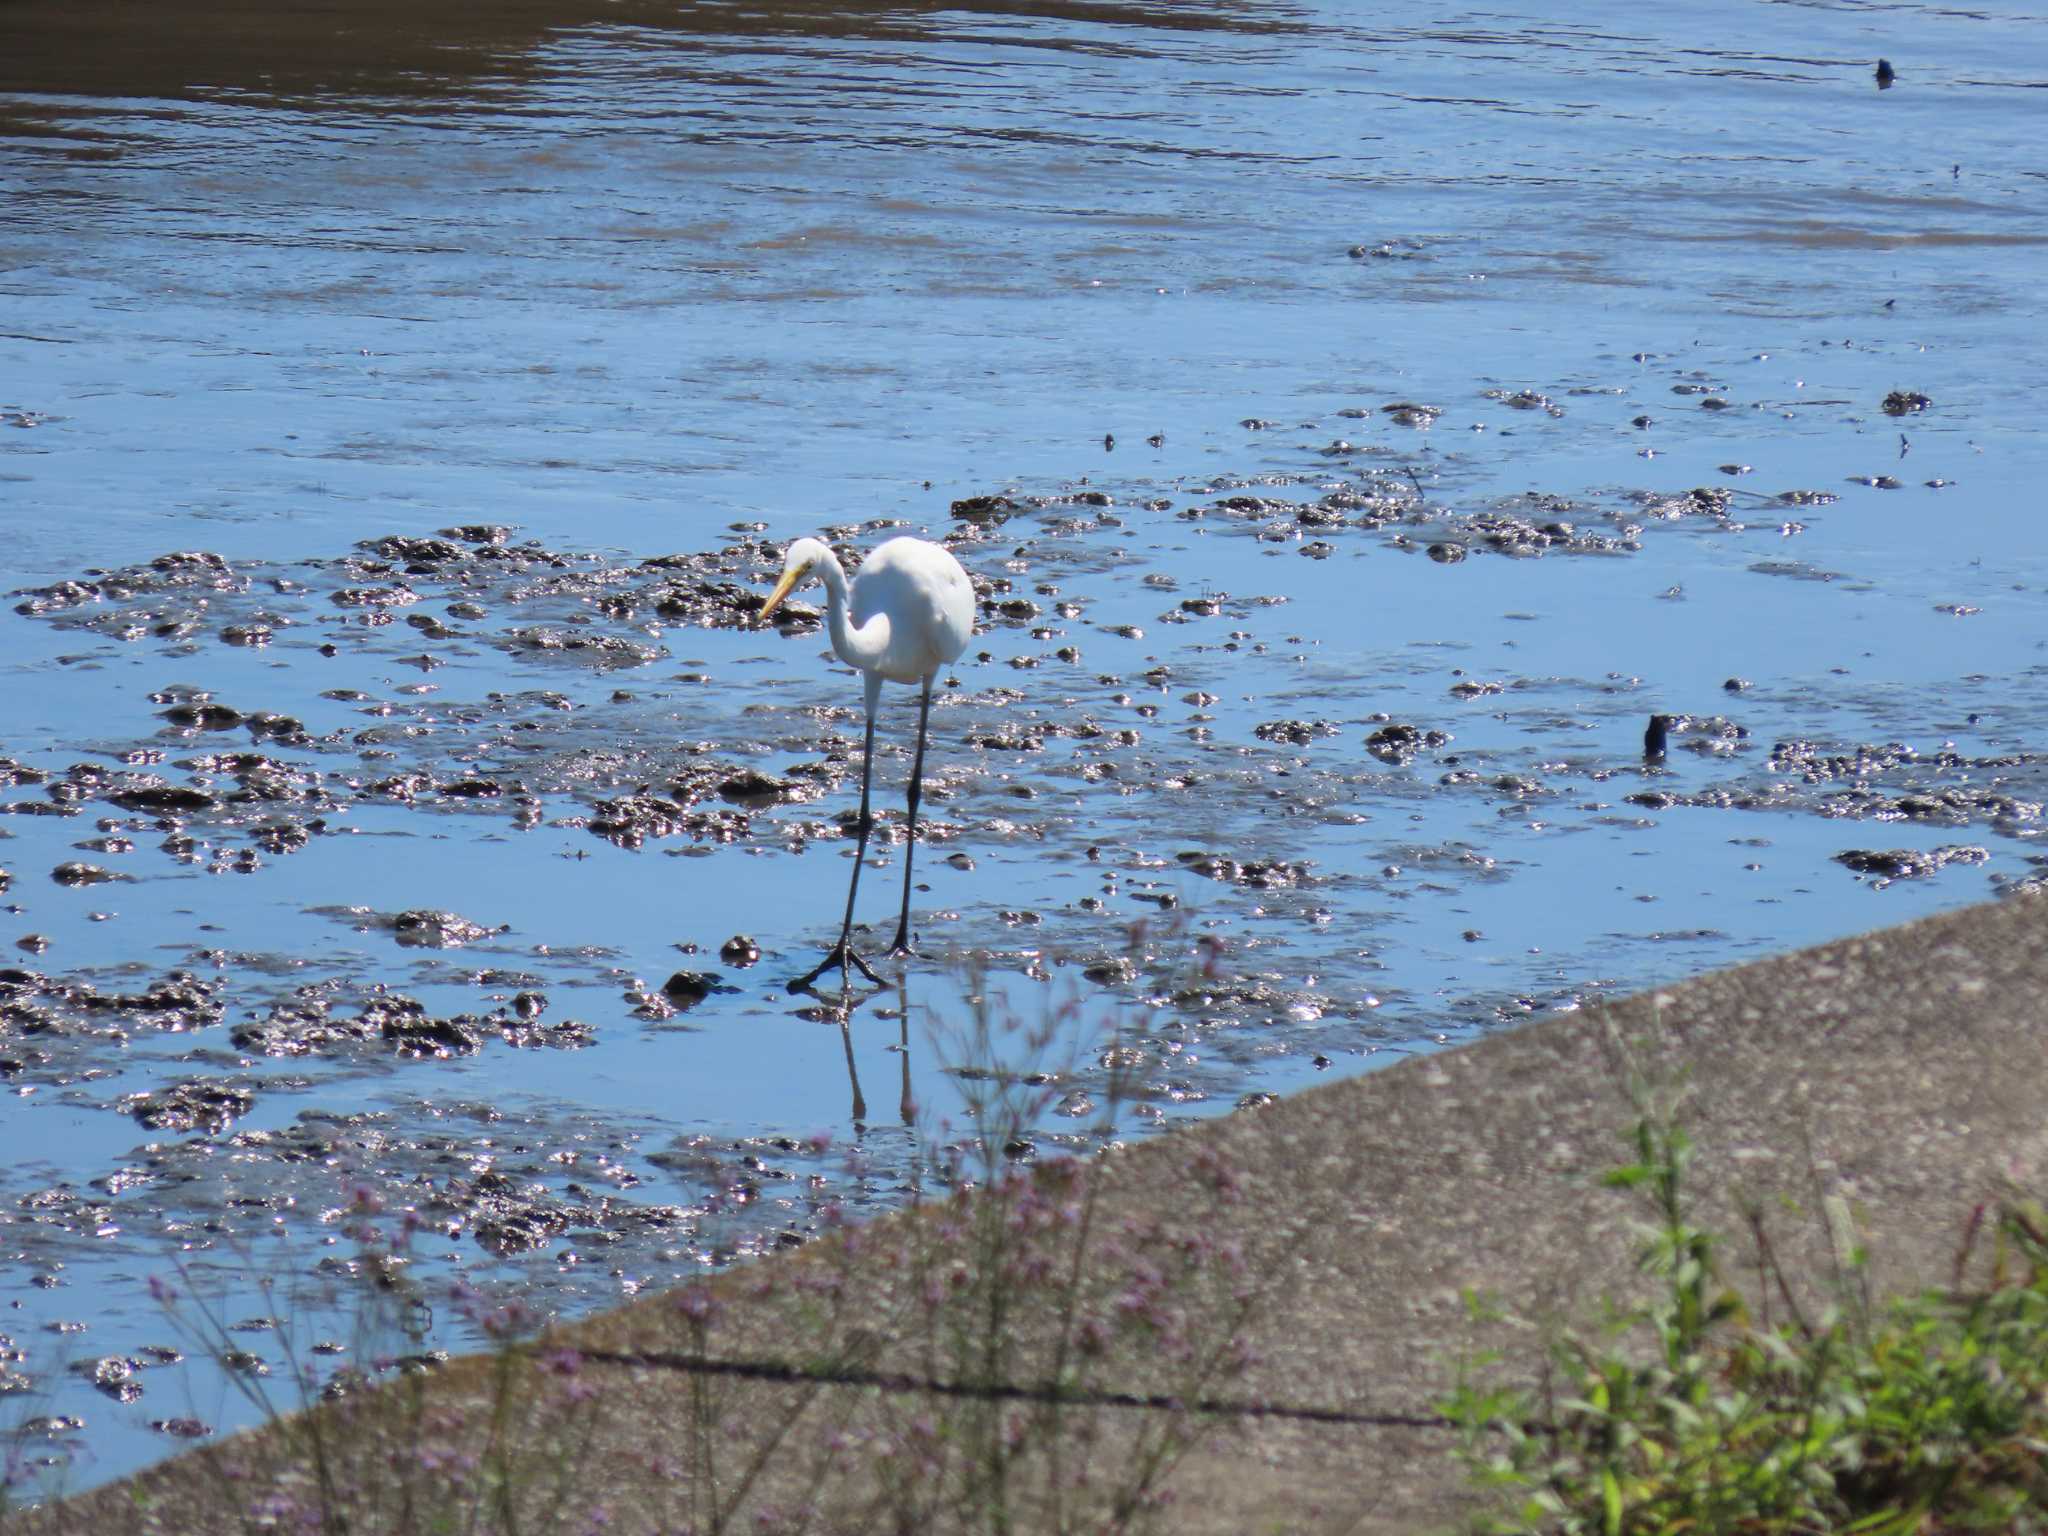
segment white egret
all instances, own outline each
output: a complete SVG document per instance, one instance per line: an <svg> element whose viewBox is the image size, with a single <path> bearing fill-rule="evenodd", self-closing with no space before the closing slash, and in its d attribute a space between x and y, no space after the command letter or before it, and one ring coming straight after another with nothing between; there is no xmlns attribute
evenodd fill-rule
<svg viewBox="0 0 2048 1536"><path fill-rule="evenodd" d="M857 968L872 981L881 980L852 948L850 934L859 876L871 827L870 788L877 707L884 680L922 686L917 743L907 791L909 822L901 916L890 954L909 955L911 874L933 683L938 671L959 658L973 630L974 596L969 578L952 554L937 544L908 536L886 540L866 559L850 584L837 557L825 543L808 537L795 540L786 551L784 572L759 613L765 621L797 585L815 575L827 588L829 633L835 654L864 675L866 721L857 848L841 933L834 947L814 970L790 984L791 991L803 988L836 963L845 983L849 968Z"/></svg>

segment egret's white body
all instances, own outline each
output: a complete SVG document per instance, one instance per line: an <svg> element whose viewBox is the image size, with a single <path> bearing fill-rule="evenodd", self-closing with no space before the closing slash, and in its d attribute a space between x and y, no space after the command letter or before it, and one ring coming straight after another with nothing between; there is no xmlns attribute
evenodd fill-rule
<svg viewBox="0 0 2048 1536"><path fill-rule="evenodd" d="M820 966L791 986L806 986L836 961L844 978L849 965L874 975L850 947L850 929L861 864L872 823L869 800L876 712L884 680L922 687L917 747L908 789L909 826L901 920L891 952L908 953L911 873L932 687L938 672L959 657L973 632L974 596L971 581L952 554L934 542L898 536L874 549L850 583L832 550L818 539L799 538L787 549L783 574L760 611L765 620L802 581L815 575L827 588L829 633L835 654L864 675L866 723L861 807L855 863L840 940Z"/></svg>

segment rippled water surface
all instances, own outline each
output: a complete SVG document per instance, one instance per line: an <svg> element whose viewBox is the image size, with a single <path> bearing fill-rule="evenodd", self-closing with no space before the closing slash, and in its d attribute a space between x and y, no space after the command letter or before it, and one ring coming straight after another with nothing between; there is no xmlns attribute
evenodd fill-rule
<svg viewBox="0 0 2048 1536"><path fill-rule="evenodd" d="M1428 10L1370 25L1350 5L664 6L365 7L355 20L16 3L0 10L0 483L16 608L0 624L0 860L17 954L0 979L6 1314L0 1370L40 1487L99 1481L180 1444L154 1422L248 1420L218 1370L149 1364L148 1345L192 1347L149 1296L152 1275L210 1300L290 1401L279 1298L335 1279L352 1190L419 1212L421 1261L580 1309L812 1230L825 1201L882 1209L935 1177L986 1020L1041 1029L1042 1148L1085 1143L1123 1063L1122 1136L1613 994L2041 881L2048 548L2040 537L2048 173L2039 150L2048 25L2021 7L1753 3L1700 18L1621 5ZM937 700L915 904L924 959L848 1013L781 988L830 941L851 853L860 692L812 626L750 622L787 538L822 531L856 551L898 527L949 539L981 589L981 629ZM891 933L914 702L892 689L878 770L885 824L860 901L875 948ZM291 1327L343 1335L345 1308L294 1299ZM1675 716L1662 758L1643 754L1655 714ZM473 1341L454 1305L430 1342Z"/></svg>

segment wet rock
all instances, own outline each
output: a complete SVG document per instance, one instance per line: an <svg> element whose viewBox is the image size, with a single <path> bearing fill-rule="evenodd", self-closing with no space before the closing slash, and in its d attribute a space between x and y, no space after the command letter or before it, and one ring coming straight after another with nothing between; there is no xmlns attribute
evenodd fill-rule
<svg viewBox="0 0 2048 1536"><path fill-rule="evenodd" d="M517 654L561 655L604 670L647 665L659 660L663 653L660 648L628 640L620 636L590 633L561 627L535 626L512 632L503 643L505 648Z"/></svg>
<svg viewBox="0 0 2048 1536"><path fill-rule="evenodd" d="M286 803L332 804L332 799L318 771L275 759L258 752L214 753L180 764L195 771L227 775L234 779L236 787L222 798L231 804Z"/></svg>
<svg viewBox="0 0 2048 1536"><path fill-rule="evenodd" d="M482 1046L484 1035L480 1022L466 1015L436 1020L416 999L395 994L374 1000L364 1009L360 1023L366 1027L374 1027L384 1042L399 1056L412 1059L447 1059L475 1054Z"/></svg>
<svg viewBox="0 0 2048 1536"><path fill-rule="evenodd" d="M1052 1106L1052 1112L1063 1117L1078 1119L1093 1114L1096 1108L1095 1100L1083 1090L1075 1090L1068 1093Z"/></svg>
<svg viewBox="0 0 2048 1536"><path fill-rule="evenodd" d="M308 828L294 822L274 822L259 825L251 829L250 837L257 846L275 856L300 851L309 845L311 834Z"/></svg>
<svg viewBox="0 0 2048 1536"><path fill-rule="evenodd" d="M486 928L451 912L424 909L399 912L390 921L399 943L412 948L455 948L487 938L505 930Z"/></svg>
<svg viewBox="0 0 2048 1536"><path fill-rule="evenodd" d="M24 589L15 594L25 599L16 605L16 612L30 617L72 609L101 600L103 592L97 584L64 580L42 588Z"/></svg>
<svg viewBox="0 0 2048 1536"><path fill-rule="evenodd" d="M404 803L413 803L421 795L432 790L434 786L431 776L424 773L407 773L393 776L358 786L358 794L367 798L381 798Z"/></svg>
<svg viewBox="0 0 2048 1536"><path fill-rule="evenodd" d="M1381 411L1396 425L1422 429L1429 428L1442 413L1442 408L1408 402L1399 402L1382 406Z"/></svg>
<svg viewBox="0 0 2048 1536"><path fill-rule="evenodd" d="M179 971L154 981L141 993L100 993L89 984L49 977L22 968L0 967L0 1025L10 1025L24 1035L102 1034L144 1028L163 1033L191 1031L217 1024L225 1013L210 984Z"/></svg>
<svg viewBox="0 0 2048 1536"><path fill-rule="evenodd" d="M235 583L234 571L223 558L210 552L198 551L176 551L152 558L148 569L161 578L164 585L179 586L201 586L223 591ZM127 584L136 585L133 572L123 573Z"/></svg>
<svg viewBox="0 0 2048 1536"><path fill-rule="evenodd" d="M1219 882L1235 884L1254 889L1276 889L1302 884L1309 879L1309 864L1275 860L1242 862L1221 854L1191 851L1177 854L1177 862L1191 872Z"/></svg>
<svg viewBox="0 0 2048 1536"><path fill-rule="evenodd" d="M696 839L727 843L745 835L750 823L740 811L696 812L665 798L649 794L638 794L598 803L587 825L591 833L624 848L640 848L647 840L686 834Z"/></svg>
<svg viewBox="0 0 2048 1536"><path fill-rule="evenodd" d="M76 815L77 811L75 806L44 801L40 802L30 801L10 803L0 807L0 812L13 815L66 817Z"/></svg>
<svg viewBox="0 0 2048 1536"><path fill-rule="evenodd" d="M1210 504L1208 511L1255 519L1282 518L1293 520L1302 511L1301 504L1283 499L1240 493L1221 498Z"/></svg>
<svg viewBox="0 0 2048 1536"><path fill-rule="evenodd" d="M499 1258L532 1252L567 1234L578 1212L553 1196L541 1184L523 1185L504 1174L493 1171L480 1174L469 1187L462 1204L477 1244Z"/></svg>
<svg viewBox="0 0 2048 1536"><path fill-rule="evenodd" d="M378 539L359 542L356 547L372 554L381 560L427 566L439 566L467 559L468 552L447 538L390 535Z"/></svg>
<svg viewBox="0 0 2048 1536"><path fill-rule="evenodd" d="M492 780L477 778L466 778L437 786L437 793L445 798L468 799L496 799L507 793L504 786Z"/></svg>
<svg viewBox="0 0 2048 1536"><path fill-rule="evenodd" d="M720 956L729 964L739 968L747 968L758 962L761 956L760 948L753 939L745 935L733 935L720 948Z"/></svg>
<svg viewBox="0 0 2048 1536"><path fill-rule="evenodd" d="M1452 736L1440 730L1419 728L1405 723L1391 723L1371 733L1365 740L1365 748L1370 755L1393 766L1406 766L1422 751L1438 749L1450 742Z"/></svg>
<svg viewBox="0 0 2048 1536"><path fill-rule="evenodd" d="M1496 695L1503 692L1503 686L1500 682L1470 679L1465 679L1451 685L1449 692L1456 698L1467 700L1483 696Z"/></svg>
<svg viewBox="0 0 2048 1536"><path fill-rule="evenodd" d="M716 989L717 973L680 970L671 975L662 985L661 994L673 1005L680 1008L690 1007L702 1001Z"/></svg>
<svg viewBox="0 0 2048 1536"><path fill-rule="evenodd" d="M1515 507L1531 505L1532 497L1514 498L1496 508L1462 518L1462 530L1490 550L1513 557L1528 558L1550 553L1614 553L1626 548L1626 541L1615 536L1596 533L1554 516L1540 516L1546 502L1556 507L1554 498L1532 498L1540 514L1533 517Z"/></svg>
<svg viewBox="0 0 2048 1536"><path fill-rule="evenodd" d="M253 735L293 745L304 745L308 739L303 722L296 717L267 710L256 710L248 713L242 721Z"/></svg>
<svg viewBox="0 0 2048 1536"><path fill-rule="evenodd" d="M263 1020L238 1023L229 1034L236 1049L283 1057L319 1054L343 1044L381 1038L381 1017L368 1011L358 1019L335 1020L325 998L305 997L274 1003Z"/></svg>
<svg viewBox="0 0 2048 1536"><path fill-rule="evenodd" d="M175 1417L175 1418L151 1420L148 1426L154 1431L179 1439L191 1440L205 1438L213 1433L212 1427L203 1421L192 1417Z"/></svg>
<svg viewBox="0 0 2048 1536"><path fill-rule="evenodd" d="M1496 400L1514 409L1528 411L1541 411L1553 417L1560 417L1565 413L1563 407L1538 391L1526 389L1511 392L1500 389L1489 389L1482 392L1484 397Z"/></svg>
<svg viewBox="0 0 2048 1536"><path fill-rule="evenodd" d="M956 500L951 503L948 513L954 518L976 524L998 524L1012 517L1032 510L1029 504L1009 496L997 494L976 496Z"/></svg>
<svg viewBox="0 0 2048 1536"><path fill-rule="evenodd" d="M777 779L752 768L726 777L717 786L718 795L730 801L750 806L764 806L782 799L793 787L788 780Z"/></svg>
<svg viewBox="0 0 2048 1536"><path fill-rule="evenodd" d="M566 1018L552 1024L543 1023L538 1014L521 1014L516 1009L511 1017L499 1016L495 1021L501 1038L509 1045L523 1049L581 1049L597 1043L596 1030L583 1021Z"/></svg>
<svg viewBox="0 0 2048 1536"><path fill-rule="evenodd" d="M140 1363L117 1355L78 1362L71 1368L90 1382L94 1389L118 1403L133 1403L143 1396L143 1387L135 1378Z"/></svg>
<svg viewBox="0 0 2048 1536"><path fill-rule="evenodd" d="M87 1421L77 1414L47 1414L32 1416L22 1421L19 1427L19 1434L26 1437L57 1439L84 1429Z"/></svg>
<svg viewBox="0 0 2048 1536"><path fill-rule="evenodd" d="M667 576L658 587L636 594L610 595L599 601L599 608L614 617L628 617L635 603L651 605L658 616L671 623L703 628L736 629L756 624L767 595L737 581L702 572L686 577ZM815 610L802 606L803 614L815 614Z"/></svg>
<svg viewBox="0 0 2048 1536"><path fill-rule="evenodd" d="M1116 956L1094 962L1084 967L1082 974L1086 979L1099 985L1114 986L1126 985L1137 977L1136 967L1128 957Z"/></svg>
<svg viewBox="0 0 2048 1536"><path fill-rule="evenodd" d="M1259 739L1270 742L1300 746L1338 734L1338 726L1326 721L1278 720L1255 725L1252 733Z"/></svg>
<svg viewBox="0 0 2048 1536"><path fill-rule="evenodd" d="M1924 394L1913 391L1895 390L1888 394L1882 402L1882 409L1887 415L1898 416L1926 411L1932 404L1932 400Z"/></svg>
<svg viewBox="0 0 2048 1536"><path fill-rule="evenodd" d="M1693 516L1707 516L1724 519L1729 516L1733 503L1733 493L1728 487L1702 486L1675 495L1660 493L1638 493L1629 497L1641 516L1670 520Z"/></svg>
<svg viewBox="0 0 2048 1536"><path fill-rule="evenodd" d="M124 809L152 815L182 815L211 809L216 804L214 796L205 791L188 787L161 785L134 788L113 793L107 797L110 802Z"/></svg>
<svg viewBox="0 0 2048 1536"><path fill-rule="evenodd" d="M76 861L67 861L54 867L50 877L60 885L70 887L83 887L118 881L130 881L133 877L104 869L98 866Z"/></svg>
<svg viewBox="0 0 2048 1536"><path fill-rule="evenodd" d="M226 1012L216 995L218 984L205 981L184 972L175 972L153 982L142 993L99 993L85 986L68 989L70 997L82 1008L91 1013L116 1013L166 1032L184 1032L217 1024Z"/></svg>
<svg viewBox="0 0 2048 1536"><path fill-rule="evenodd" d="M1463 561L1467 556L1467 551L1464 545L1439 540L1427 546L1426 553L1430 559L1440 564L1453 564Z"/></svg>
<svg viewBox="0 0 2048 1536"><path fill-rule="evenodd" d="M178 701L160 712L158 716L179 729L213 731L231 729L244 723L242 713L230 706L205 699Z"/></svg>
<svg viewBox="0 0 2048 1536"><path fill-rule="evenodd" d="M1803 740L1775 742L1771 750L1769 768L1772 773L1795 775L1811 784L1839 779L1863 779L1894 771L1919 762L1919 756L1912 748L1896 742L1874 745L1861 745L1845 750L1831 750Z"/></svg>
<svg viewBox="0 0 2048 1536"><path fill-rule="evenodd" d="M119 1106L147 1129L182 1133L198 1130L218 1135L254 1106L254 1093L237 1083L219 1079L193 1079L162 1090L126 1095Z"/></svg>
<svg viewBox="0 0 2048 1536"><path fill-rule="evenodd" d="M797 635L817 632L824 627L825 615L823 611L794 599L788 599L777 609L771 621L777 632L786 635ZM756 594L756 612L765 601L765 594Z"/></svg>
<svg viewBox="0 0 2048 1536"><path fill-rule="evenodd" d="M383 609L412 605L420 600L420 595L408 587L394 584L389 585L350 587L338 589L331 594L330 601L337 607L350 608Z"/></svg>
<svg viewBox="0 0 2048 1536"><path fill-rule="evenodd" d="M1834 856L1834 861L1857 873L1871 875L1880 888L1894 880L1927 877L1950 863L1981 864L1988 861L1989 852L1980 846L1951 845L1928 851L1903 849L1881 850L1847 850Z"/></svg>

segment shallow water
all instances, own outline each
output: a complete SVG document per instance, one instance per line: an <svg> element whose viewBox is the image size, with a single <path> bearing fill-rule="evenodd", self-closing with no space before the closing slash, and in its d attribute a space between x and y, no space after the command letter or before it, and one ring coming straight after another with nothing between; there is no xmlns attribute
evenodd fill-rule
<svg viewBox="0 0 2048 1536"><path fill-rule="evenodd" d="M2048 293L2036 107L2045 23L2019 9L1752 4L1711 27L1622 5L1445 11L1368 29L1343 5L606 9L531 4L477 22L413 4L343 40L160 6L126 53L94 41L92 11L0 10L0 486L25 613L0 624L15 785L0 844L21 958L0 1032L5 1081L13 1401L86 1422L31 1443L48 1487L100 1480L175 1448L152 1419L248 1420L216 1370L145 1370L138 1402L115 1404L65 1367L176 1340L146 1282L170 1274L240 1320L338 1251L353 1186L428 1214L421 1260L573 1310L811 1230L826 1200L880 1209L939 1175L973 1018L1052 1020L1042 1148L1078 1141L1110 1089L1097 1031L1114 1024L1136 1065L1117 1135L1757 955L1966 902L2040 876L2048 559L2037 533L2048 357L2023 339ZM779 987L829 940L845 873L859 692L815 634L743 626L730 594L660 612L660 592L696 577L763 589L786 538L832 527L858 548L891 523L951 536L987 600L981 631L934 710L932 839L916 861L922 961L845 1023ZM252 1033L282 1000L352 1022L395 993L471 1026L473 1053L406 1060L375 1027L276 1057ZM632 850L587 823L644 784L699 818ZM150 1130L130 1096L201 1078L225 1089L215 1130ZM480 523L511 529L426 562L357 545ZM1839 853L1981 849L1900 879L1844 868ZM863 883L862 913L885 942L902 865L892 839ZM879 795L894 816L915 706L891 698ZM197 695L295 723L203 729L162 718ZM648 1000L675 968L718 972L718 991L676 1014ZM489 931L427 949L394 916L447 910ZM109 798L155 781L208 796L167 820ZM1407 758L1366 746L1390 722L1448 738ZM135 1002L179 970L205 984L183 1012ZM1659 764L1641 752L1650 714L1692 716ZM743 767L785 782L764 804L717 793ZM343 1330L347 1302L302 1305L306 1337ZM1002 521L951 517L956 500L1013 496ZM764 951L750 968L717 954L739 932ZM70 860L130 878L58 885ZM433 1342L474 1340L455 1306Z"/></svg>

